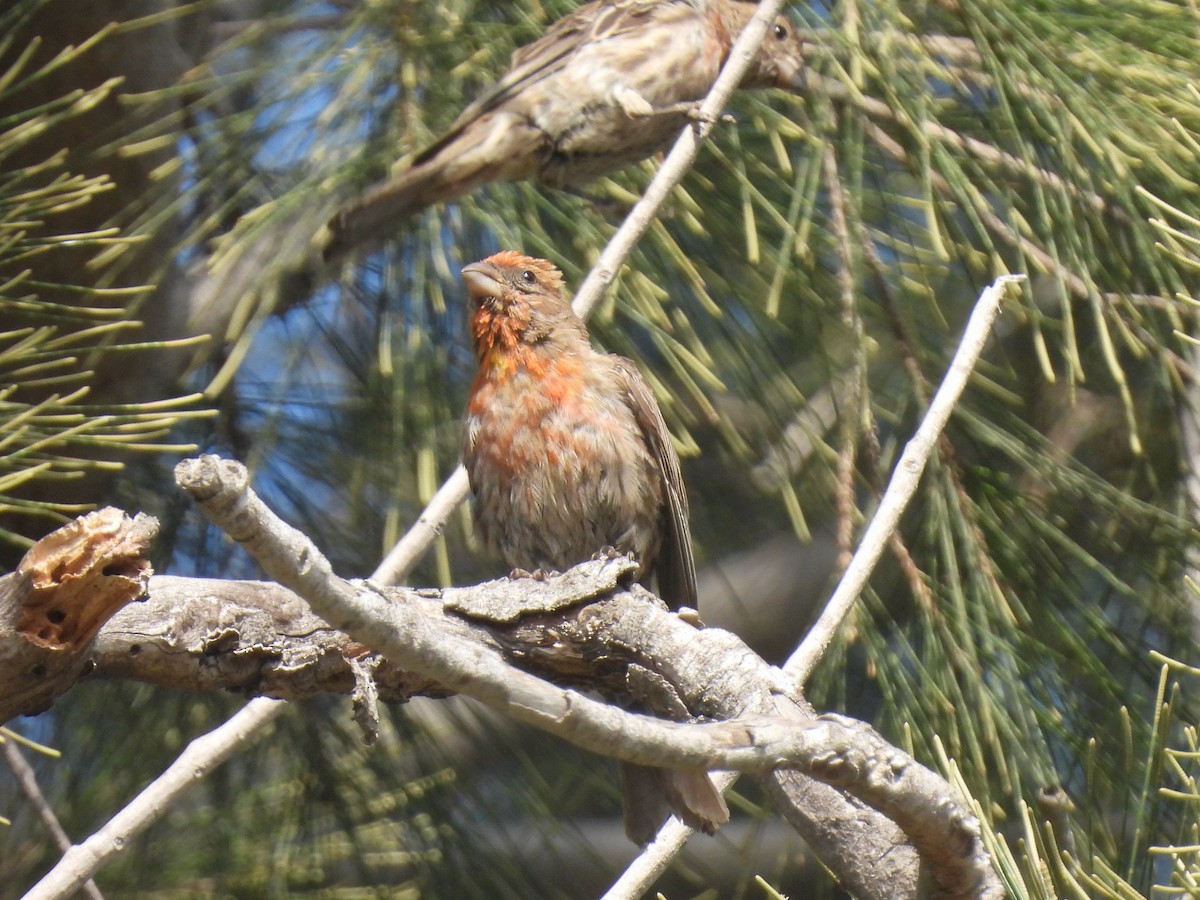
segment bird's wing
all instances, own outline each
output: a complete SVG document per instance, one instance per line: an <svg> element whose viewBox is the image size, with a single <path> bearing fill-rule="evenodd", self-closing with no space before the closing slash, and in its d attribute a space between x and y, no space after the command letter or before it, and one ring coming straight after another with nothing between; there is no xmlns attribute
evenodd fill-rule
<svg viewBox="0 0 1200 900"><path fill-rule="evenodd" d="M678 457L659 407L646 381L632 362L621 357L614 357L616 374L630 408L660 471L664 489L662 517L662 543L655 565L659 594L672 608L697 606L696 574L688 520L688 504Z"/></svg>
<svg viewBox="0 0 1200 900"><path fill-rule="evenodd" d="M679 6L705 7L703 0L593 0L553 23L540 38L515 50L509 69L486 91L466 107L444 135L414 158L413 166L431 158L478 117L516 97L535 83L561 70L581 45L596 41L616 38L644 27L646 18Z"/></svg>

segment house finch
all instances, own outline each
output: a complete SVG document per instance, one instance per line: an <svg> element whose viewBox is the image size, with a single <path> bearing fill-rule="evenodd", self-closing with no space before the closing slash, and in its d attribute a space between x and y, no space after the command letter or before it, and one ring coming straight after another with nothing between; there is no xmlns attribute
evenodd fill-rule
<svg viewBox="0 0 1200 900"><path fill-rule="evenodd" d="M474 518L481 541L510 567L565 569L610 546L640 561L639 579L655 574L660 595L673 607L696 605L696 582L687 518L687 503L677 457L662 415L644 379L629 360L592 349L586 328L563 295L562 275L551 263L506 250L462 269L470 301L470 328L479 364L467 404L463 457L474 495ZM649 841L665 817L664 799L687 824L710 832L728 819L728 809L705 773L624 766L627 834L639 844Z"/></svg>
<svg viewBox="0 0 1200 900"><path fill-rule="evenodd" d="M584 5L551 26L541 38L517 50L507 73L488 91L468 106L443 137L417 155L405 172L371 190L331 219L327 259L383 233L386 228L434 203L452 200L486 183L536 178L555 188L575 187L667 149L713 84L735 40L754 12L757 4L743 0L598 0ZM779 16L742 83L742 88L802 88L801 44L789 19Z"/></svg>

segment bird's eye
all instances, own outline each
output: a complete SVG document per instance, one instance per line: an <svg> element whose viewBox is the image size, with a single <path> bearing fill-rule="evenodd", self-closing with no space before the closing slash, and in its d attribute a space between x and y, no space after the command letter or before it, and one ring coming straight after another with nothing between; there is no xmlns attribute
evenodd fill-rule
<svg viewBox="0 0 1200 900"><path fill-rule="evenodd" d="M536 277L532 270L523 270L520 276L526 284L536 284Z"/></svg>
<svg viewBox="0 0 1200 900"><path fill-rule="evenodd" d="M788 30L784 25L778 24L773 25L773 33L776 39L780 41L785 41L788 37Z"/></svg>

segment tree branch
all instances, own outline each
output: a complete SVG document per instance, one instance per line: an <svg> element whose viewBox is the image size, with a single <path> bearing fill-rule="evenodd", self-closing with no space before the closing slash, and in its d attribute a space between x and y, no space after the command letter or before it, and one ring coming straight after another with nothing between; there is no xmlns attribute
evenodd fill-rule
<svg viewBox="0 0 1200 900"><path fill-rule="evenodd" d="M916 491L921 475L983 349L1008 287L1023 280L1024 276L1003 275L982 293L968 322L958 348L923 420L898 461L889 484L855 554L821 616L786 663L784 669L796 691L803 686L832 641L838 629L857 601L900 518Z"/></svg>
<svg viewBox="0 0 1200 900"><path fill-rule="evenodd" d="M886 743L866 725L837 717L816 717L807 705L772 693L778 674L731 634L714 629L696 630L639 589L621 587L635 567L627 560L597 560L545 581L509 580L443 591L387 590L322 575L328 565L301 537L276 520L246 488L243 467L210 459L183 464L185 482L205 496L209 509L270 567L301 560L300 582L328 577L330 596L348 595L383 636L377 644L391 654L375 668L387 682L380 693L395 700L417 691L439 694L456 685L493 706L601 753L650 764L743 769L768 774L782 809L822 859L861 897L909 897L916 882L916 856L892 821L824 783L794 772L774 773L781 762L796 766L888 811L909 832L922 855L946 884L973 883L987 867L978 845L978 825L965 812L944 781ZM274 584L154 577L145 602L123 610L106 625L89 656L98 674L168 682L180 676L188 688L303 692L353 689L351 662L366 650L319 619L296 596ZM204 774L277 714L278 705L257 699L213 734L195 740L177 763L101 831L65 857L38 890L66 891L94 871L162 812L192 779L178 777L179 769ZM532 674L628 697L622 672L631 664L654 669L696 715L728 721L684 725L624 712ZM438 649L433 664L449 674L431 678L429 658L410 649L413 637L418 647ZM864 868L862 859L883 861Z"/></svg>
<svg viewBox="0 0 1200 900"><path fill-rule="evenodd" d="M60 851L67 851L71 846L71 842L46 798L39 787L35 773L18 748L15 741L0 735L0 744L3 748L5 757L23 793ZM82 892L92 900L103 900L103 896L94 882L89 877L79 885Z"/></svg>
<svg viewBox="0 0 1200 900"><path fill-rule="evenodd" d="M513 717L596 752L647 765L768 772L786 764L846 790L873 807L886 808L905 830L944 896L982 896L994 887L975 821L945 781L881 739L867 725L835 716L813 717L810 707L772 692L776 673L734 636L716 629L697 630L664 610L638 587L574 607L580 587L593 583L586 573L619 579L629 574L627 560L602 560L582 565L559 579L492 583L482 600L467 588L438 593L443 621L456 620L454 628L438 627L436 617L420 611L432 601L433 592L391 591L341 580L309 540L276 517L249 488L247 470L237 463L204 457L179 463L176 479L215 523L246 548L272 577L301 594L328 622L386 654L393 663L422 671L446 688L461 691ZM544 667L569 680L577 664L592 672L598 661L654 664L655 673L680 690L681 699L694 714L736 720L685 724L632 714L512 667L492 640L472 639L497 627L513 629L500 641L533 670ZM798 807L829 787L807 780L799 786L779 780L781 794ZM859 896L904 896L915 883L915 870L909 870L910 885L889 884L884 894L860 885ZM853 885L863 858L881 860L882 852L866 856L858 846L848 870L837 869L839 877ZM544 622L524 623L524 616L566 612L547 633ZM844 845L842 833L835 828L821 837ZM887 833L885 820L871 822L871 834ZM847 819L843 801L838 821ZM803 809L791 821L806 818Z"/></svg>
<svg viewBox="0 0 1200 900"><path fill-rule="evenodd" d="M274 583L152 576L147 600L120 611L101 632L89 655L94 665L93 678L133 680L189 691L231 691L293 701L324 693L349 694L355 689L354 661L370 653L367 648L326 624L295 594ZM382 702L399 703L419 694L440 696L435 681L382 660L372 674Z"/></svg>
<svg viewBox="0 0 1200 900"><path fill-rule="evenodd" d="M0 577L0 670L5 688L0 694L0 725L19 714L35 714L44 710L90 668L86 652L101 626L121 607L142 597L151 570L145 555L159 525L151 516L128 517L119 510L107 508L84 515L42 539L27 552L15 571Z"/></svg>
<svg viewBox="0 0 1200 900"><path fill-rule="evenodd" d="M47 900L69 896L110 859L128 847L133 839L169 810L181 794L239 749L285 708L284 703L260 698L247 706L236 716L212 731L192 741L171 766L102 827L81 844L71 847L51 870L24 896L23 900Z"/></svg>

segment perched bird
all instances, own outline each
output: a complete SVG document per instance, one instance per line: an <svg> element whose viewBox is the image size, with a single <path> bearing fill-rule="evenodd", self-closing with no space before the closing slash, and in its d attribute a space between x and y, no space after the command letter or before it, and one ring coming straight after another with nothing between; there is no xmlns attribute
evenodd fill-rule
<svg viewBox="0 0 1200 900"><path fill-rule="evenodd" d="M510 68L489 91L468 105L443 137L416 155L408 169L342 209L331 221L327 259L384 233L388 227L434 203L450 201L486 183L536 178L555 188L573 188L667 149L711 88L735 40L757 8L745 0L598 0L585 4L553 24L541 38L515 51ZM789 18L778 16L741 85L746 88L803 88L801 43Z"/></svg>
<svg viewBox="0 0 1200 900"><path fill-rule="evenodd" d="M474 497L474 518L482 543L512 568L566 569L610 546L640 561L639 580L655 574L659 594L674 608L696 605L696 585L684 485L670 435L648 385L630 360L593 350L585 326L564 296L562 275L550 262L506 250L462 269L469 297L470 327L479 366L467 404L463 456ZM706 773L624 765L626 833L638 844L649 842L666 816L663 800L690 825L710 832L728 820L728 809Z"/></svg>

